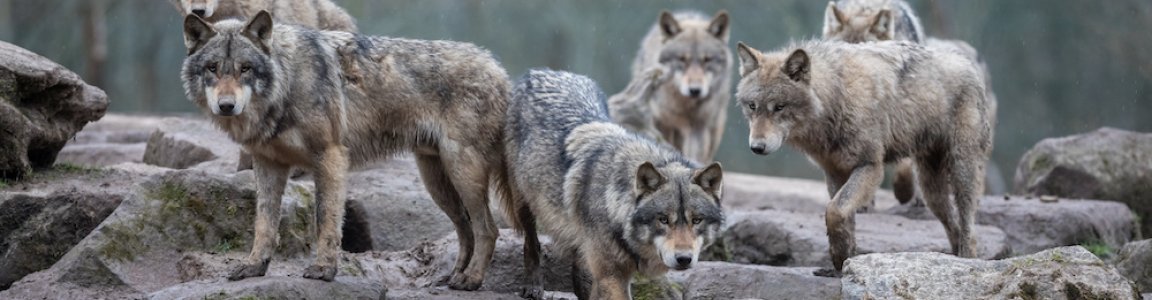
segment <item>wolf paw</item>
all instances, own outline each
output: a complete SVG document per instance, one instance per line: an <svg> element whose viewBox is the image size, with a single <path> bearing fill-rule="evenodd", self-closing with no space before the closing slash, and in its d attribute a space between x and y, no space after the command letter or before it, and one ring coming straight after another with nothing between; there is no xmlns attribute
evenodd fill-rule
<svg viewBox="0 0 1152 300"><path fill-rule="evenodd" d="M822 268L815 271L813 271L813 275L821 277L828 277L837 278L842 277L843 274L841 272L831 268Z"/></svg>
<svg viewBox="0 0 1152 300"><path fill-rule="evenodd" d="M522 288L519 294L520 297L525 299L546 300L543 288L540 286L527 286Z"/></svg>
<svg viewBox="0 0 1152 300"><path fill-rule="evenodd" d="M456 273L451 276L448 282L449 288L457 290L474 291L480 288L482 284L482 278L477 277L469 276L464 273Z"/></svg>
<svg viewBox="0 0 1152 300"><path fill-rule="evenodd" d="M335 266L325 266L313 265L308 267L304 271L303 276L304 278L320 280L326 281L330 282L334 280L337 270Z"/></svg>
<svg viewBox="0 0 1152 300"><path fill-rule="evenodd" d="M228 280L235 281L251 277L265 276L270 261L267 258L258 264L243 264L233 269L228 277Z"/></svg>

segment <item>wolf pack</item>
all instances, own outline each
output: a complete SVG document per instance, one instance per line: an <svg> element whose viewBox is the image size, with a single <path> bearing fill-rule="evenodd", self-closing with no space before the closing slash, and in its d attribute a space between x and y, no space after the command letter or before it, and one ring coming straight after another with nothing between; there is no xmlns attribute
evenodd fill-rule
<svg viewBox="0 0 1152 300"><path fill-rule="evenodd" d="M821 39L795 41L766 53L740 41L731 52L729 13L661 12L641 43L631 68L632 79L621 92L608 97L591 78L563 71L534 68L513 82L491 52L470 43L363 35L350 15L330 0L170 0L182 15L187 54L181 72L187 98L252 157L257 189L257 208L251 252L227 277L234 280L265 275L277 244L281 198L292 167L315 175L317 230L313 263L299 274L306 278L331 281L337 276L346 192L345 176L351 167L404 154L413 155L429 195L454 224L460 254L444 284L455 290L477 290L482 286L499 233L490 204L500 208L505 223L523 234L525 280L521 297L543 299L540 234L549 235L560 252L573 257L572 279L580 299L631 299L630 282L635 275L655 276L692 267L725 227L722 166L713 160L723 134L728 105L738 105L749 127L749 151L767 156L786 144L800 151L824 172L830 200L825 215L833 269L819 270L818 275L840 277L844 261L856 253L854 215L870 202L884 177L885 164L895 164L894 187L901 202L921 201L940 219L955 255L976 258L975 213L984 183L984 167L991 150L996 107L988 73L974 48L962 41L926 37L914 10L901 0L843 0L827 3ZM739 74L733 99L732 73Z"/></svg>

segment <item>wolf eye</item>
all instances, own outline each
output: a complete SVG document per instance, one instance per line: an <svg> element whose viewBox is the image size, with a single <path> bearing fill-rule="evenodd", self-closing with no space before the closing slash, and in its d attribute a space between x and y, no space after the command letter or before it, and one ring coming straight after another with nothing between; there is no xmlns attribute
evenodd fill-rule
<svg viewBox="0 0 1152 300"><path fill-rule="evenodd" d="M242 73L246 73L250 71L250 66L246 65L242 65L240 68L240 72Z"/></svg>
<svg viewBox="0 0 1152 300"><path fill-rule="evenodd" d="M661 224L663 224L667 225L669 222L668 218L666 217L659 217L658 220Z"/></svg>
<svg viewBox="0 0 1152 300"><path fill-rule="evenodd" d="M785 104L776 104L774 108L774 111L778 111L776 112L783 110L785 108Z"/></svg>
<svg viewBox="0 0 1152 300"><path fill-rule="evenodd" d="M756 103L752 102L748 102L747 105L748 109L752 111L755 111L757 107Z"/></svg>
<svg viewBox="0 0 1152 300"><path fill-rule="evenodd" d="M692 224L697 225L701 223L702 221L702 219L698 217L696 217L691 220Z"/></svg>
<svg viewBox="0 0 1152 300"><path fill-rule="evenodd" d="M217 68L216 64L213 63L206 66L206 69L208 72L215 73L217 72Z"/></svg>

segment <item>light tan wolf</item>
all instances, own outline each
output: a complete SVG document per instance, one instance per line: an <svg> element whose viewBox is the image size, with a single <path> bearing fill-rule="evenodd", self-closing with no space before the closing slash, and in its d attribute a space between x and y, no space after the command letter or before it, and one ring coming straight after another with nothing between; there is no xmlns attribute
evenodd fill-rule
<svg viewBox="0 0 1152 300"><path fill-rule="evenodd" d="M188 98L205 112L218 127L252 154L257 178L258 208L251 254L228 277L233 280L264 275L278 239L280 201L290 167L304 167L316 177L318 237L315 262L302 273L304 277L331 281L337 273L336 264L340 248L345 196L345 176L350 166L412 150L423 180L433 199L451 219L459 239L460 253L448 282L451 288L473 290L480 287L498 235L488 207L488 190L493 183L498 193L509 194L503 160L503 125L510 85L505 71L487 51L470 44L445 41L427 41L357 35L338 31L317 31L294 25L274 24L270 15L262 11L246 23L231 18L211 25L194 14L185 17L185 39L189 54L183 63L182 77Z"/></svg>
<svg viewBox="0 0 1152 300"><path fill-rule="evenodd" d="M729 14L725 11L721 11L711 18L697 12L686 11L673 14L665 10L643 39L632 66L632 81L645 77L651 68L664 67L670 78L653 91L650 102L653 122L663 139L692 159L701 162L711 161L720 142L726 119L727 106L730 98L732 58L728 45L729 27Z"/></svg>
<svg viewBox="0 0 1152 300"><path fill-rule="evenodd" d="M540 290L538 225L562 247L575 250L575 286L580 299L630 299L629 286L633 274L660 275L672 269L683 270L692 267L698 259L700 251L715 239L725 221L721 203L723 168L717 163L702 165L688 159L670 147L636 135L610 121L603 93L590 78L569 73L545 70L532 70L516 83L509 106L505 137L509 173L514 192L504 205L511 221L525 233L525 268L535 292L526 295L538 298ZM586 274L592 278L590 289L583 280Z"/></svg>
<svg viewBox="0 0 1152 300"><path fill-rule="evenodd" d="M316 29L352 32L358 31L355 21L345 10L331 0L168 0L184 15L194 14L210 22L215 22L229 18L245 19L263 10L271 13L277 22L299 25Z"/></svg>
<svg viewBox="0 0 1152 300"><path fill-rule="evenodd" d="M993 115L985 96L982 75L978 65L967 57L902 41L850 44L834 41L806 41L766 54L739 43L737 51L741 60L741 77L736 96L750 127L750 148L754 153L768 155L786 142L804 152L823 169L830 194L834 195L825 215L834 270L826 273L838 276L846 259L855 253L854 216L857 209L872 198L882 179L884 163L907 157L915 159L922 190L929 208L943 224L955 254L962 257L977 257L976 239L973 235L976 210L984 182L984 167L992 147Z"/></svg>

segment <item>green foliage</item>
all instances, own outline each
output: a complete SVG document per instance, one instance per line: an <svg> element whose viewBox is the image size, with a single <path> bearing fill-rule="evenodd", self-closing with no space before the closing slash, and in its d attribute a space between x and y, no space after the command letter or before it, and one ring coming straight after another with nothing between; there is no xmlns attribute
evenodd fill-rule
<svg viewBox="0 0 1152 300"><path fill-rule="evenodd" d="M1111 258L1115 253L1113 248L1107 244L1100 241L1096 240L1086 242L1079 244L1083 247L1096 256L1104 260Z"/></svg>

